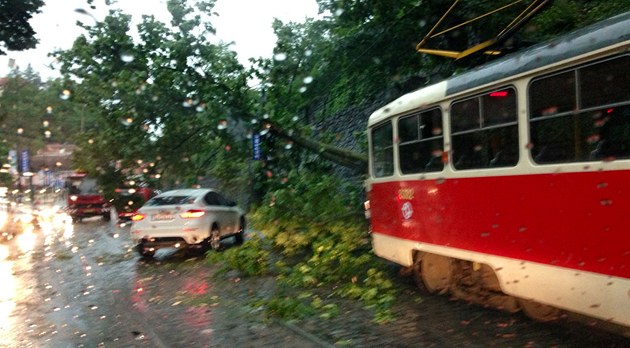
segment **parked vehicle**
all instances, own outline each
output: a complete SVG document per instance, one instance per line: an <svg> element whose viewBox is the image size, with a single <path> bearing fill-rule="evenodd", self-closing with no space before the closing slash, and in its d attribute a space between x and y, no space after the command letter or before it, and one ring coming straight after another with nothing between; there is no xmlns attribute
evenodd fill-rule
<svg viewBox="0 0 630 348"><path fill-rule="evenodd" d="M76 223L84 218L98 216L102 216L104 220L108 221L112 218L110 217L111 209L109 204L105 198L102 191L98 186L97 181L93 178L88 177L86 173L75 173L67 177L66 181L67 195L67 212Z"/></svg>
<svg viewBox="0 0 630 348"><path fill-rule="evenodd" d="M119 223L124 223L129 222L138 209L151 198L156 195L156 191L146 187L122 187L116 189L112 204L116 211Z"/></svg>
<svg viewBox="0 0 630 348"><path fill-rule="evenodd" d="M203 248L208 246L214 250L218 250L221 245L221 240L230 237L234 237L236 244L241 244L243 240L246 221L244 212L232 201L213 189L182 189L164 192L152 198L142 206L132 218L132 225L130 231L132 240L139 254L145 257L152 257L157 249L169 247L182 248Z"/></svg>

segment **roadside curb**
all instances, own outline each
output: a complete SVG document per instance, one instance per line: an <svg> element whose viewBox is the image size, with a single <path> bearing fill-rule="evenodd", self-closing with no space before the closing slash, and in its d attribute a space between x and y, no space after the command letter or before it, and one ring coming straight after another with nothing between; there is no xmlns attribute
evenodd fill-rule
<svg viewBox="0 0 630 348"><path fill-rule="evenodd" d="M325 341L317 336L305 331L304 330L289 322L282 321L280 320L276 320L276 323L280 324L280 325L309 340L315 344L320 347L327 348L334 348L335 346Z"/></svg>

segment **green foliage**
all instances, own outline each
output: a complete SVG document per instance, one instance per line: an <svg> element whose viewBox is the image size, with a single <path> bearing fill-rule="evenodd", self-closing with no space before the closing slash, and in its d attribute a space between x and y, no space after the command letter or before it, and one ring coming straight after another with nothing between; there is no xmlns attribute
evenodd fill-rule
<svg viewBox="0 0 630 348"><path fill-rule="evenodd" d="M391 319L389 308L395 299L396 290L387 276L381 261L374 257L370 250L370 242L366 224L359 207L356 186L345 184L333 176L314 170L304 170L291 173L287 182L269 194L265 203L249 218L271 241L278 254L284 256L276 263L279 281L289 287L326 289L335 295L360 300L375 312L375 320L381 321ZM317 296L311 295L310 306L323 312L324 317L334 315L335 309L321 303ZM294 299L283 308L283 315L288 315L287 310L295 307Z"/></svg>
<svg viewBox="0 0 630 348"><path fill-rule="evenodd" d="M68 88L72 93L69 103L86 106L94 114L95 127L85 131L79 140L80 149L75 155L75 163L103 184L118 181L132 175L142 176L141 181L147 182L160 180L164 187L191 186L200 183L200 179L217 174L215 160L228 150L238 155L220 162L236 164L244 163L243 149L246 130L241 124L249 119L252 92L247 88L247 74L237 60L234 52L229 51L225 45L211 43L204 38L212 36L213 28L209 23L202 21L201 11L211 14L213 1L182 2L169 0L168 7L174 17L173 28L146 16L137 29L142 40L134 40L130 34L130 16L113 10L104 21L85 27L87 34L76 39L71 50L56 52Z"/></svg>
<svg viewBox="0 0 630 348"><path fill-rule="evenodd" d="M238 270L245 276L256 276L268 274L270 271L270 254L267 243L255 234L241 246L227 249L222 252L211 251L206 254L206 259L208 263L220 265L219 272L225 273L230 270Z"/></svg>
<svg viewBox="0 0 630 348"><path fill-rule="evenodd" d="M280 294L275 296L265 302L265 308L270 315L285 319L292 319L308 317L315 314L316 312L312 306L300 298L296 298L286 294Z"/></svg>
<svg viewBox="0 0 630 348"><path fill-rule="evenodd" d="M44 0L22 0L18 1L0 1L0 55L6 54L5 49L13 51L19 51L34 48L39 41L35 38L35 33L29 22L29 21L34 14L41 12L40 8L44 5Z"/></svg>

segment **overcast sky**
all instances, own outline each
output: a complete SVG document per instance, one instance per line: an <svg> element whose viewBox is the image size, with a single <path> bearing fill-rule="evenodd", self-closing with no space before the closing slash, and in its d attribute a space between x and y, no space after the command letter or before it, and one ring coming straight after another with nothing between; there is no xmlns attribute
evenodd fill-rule
<svg viewBox="0 0 630 348"><path fill-rule="evenodd" d="M217 38L226 42L236 42L232 49L238 53L241 63L246 64L248 57L270 57L275 43L275 36L270 26L275 17L283 21L303 22L307 17L316 17L318 8L315 0L218 0L214 9L220 17L213 17L212 22L217 31ZM31 19L31 24L36 32L40 43L36 49L20 52L12 52L0 57L0 77L8 75L9 69L9 60L13 58L22 71L30 64L37 70L44 79L56 76L47 66L53 61L46 54L56 49L69 49L75 37L81 33L81 29L74 24L79 20L89 25L93 20L88 16L75 12L79 8L87 10L98 20L102 20L108 11L103 0L95 0L96 9L92 10L86 4L86 0L46 0L46 5L42 8L42 12ZM127 13L132 15L134 23L139 23L142 14L152 14L162 21L168 23L170 18L166 8L166 0L119 0L117 6Z"/></svg>

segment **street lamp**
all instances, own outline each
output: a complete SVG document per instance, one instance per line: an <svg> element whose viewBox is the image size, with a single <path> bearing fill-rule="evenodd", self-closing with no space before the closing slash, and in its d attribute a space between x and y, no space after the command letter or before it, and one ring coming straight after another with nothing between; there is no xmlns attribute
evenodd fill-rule
<svg viewBox="0 0 630 348"><path fill-rule="evenodd" d="M22 127L18 127L16 131L17 135L17 146L16 157L17 161L18 177L18 195L20 195L20 199L21 201L22 187L22 158L21 137L23 133L24 129Z"/></svg>

